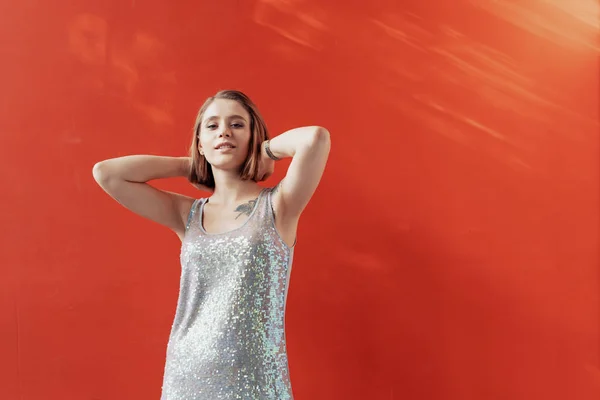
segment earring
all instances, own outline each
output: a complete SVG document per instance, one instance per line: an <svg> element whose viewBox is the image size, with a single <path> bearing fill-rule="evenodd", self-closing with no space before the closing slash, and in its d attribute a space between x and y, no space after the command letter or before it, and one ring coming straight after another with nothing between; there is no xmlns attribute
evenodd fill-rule
<svg viewBox="0 0 600 400"><path fill-rule="evenodd" d="M204 155L204 153L202 149L199 150L200 155Z"/></svg>

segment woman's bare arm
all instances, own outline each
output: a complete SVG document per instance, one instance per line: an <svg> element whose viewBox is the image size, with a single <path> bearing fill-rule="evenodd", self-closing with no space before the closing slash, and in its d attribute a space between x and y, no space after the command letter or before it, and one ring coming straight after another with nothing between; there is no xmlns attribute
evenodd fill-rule
<svg viewBox="0 0 600 400"><path fill-rule="evenodd" d="M190 164L189 157L173 157L149 155L131 155L122 157L100 161L93 166L93 177L103 190L119 203L136 214L154 221L171 229L181 238L183 238L188 215L194 198L180 194L161 190L151 186L147 182L154 179L182 176L187 176Z"/></svg>
<svg viewBox="0 0 600 400"><path fill-rule="evenodd" d="M290 218L293 222L299 217L315 192L323 174L329 155L331 144L329 130L319 126L308 126L291 129L273 138L270 142L270 150L277 157L293 157L285 177L280 181L274 200L278 207L283 218ZM264 143L262 149L262 158L267 158Z"/></svg>

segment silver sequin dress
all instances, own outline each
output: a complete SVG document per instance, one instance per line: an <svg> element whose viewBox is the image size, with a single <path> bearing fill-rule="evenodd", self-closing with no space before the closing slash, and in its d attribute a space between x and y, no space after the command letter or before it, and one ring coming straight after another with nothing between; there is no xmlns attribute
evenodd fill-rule
<svg viewBox="0 0 600 400"><path fill-rule="evenodd" d="M276 230L271 199L273 188L266 188L261 191L250 215L241 227L225 233L207 233L202 226L203 207L208 198L196 199L191 208L181 249L181 275L179 297L167 348L161 400L219 400L223 399L274 400L293 399L289 373L285 334L285 308L294 248L286 245Z"/></svg>

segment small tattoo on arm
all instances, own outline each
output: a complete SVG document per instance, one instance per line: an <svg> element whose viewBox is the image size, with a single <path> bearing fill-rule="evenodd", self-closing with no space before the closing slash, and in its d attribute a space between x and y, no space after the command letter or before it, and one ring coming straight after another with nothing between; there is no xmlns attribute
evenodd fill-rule
<svg viewBox="0 0 600 400"><path fill-rule="evenodd" d="M251 200L246 203L239 205L235 210L235 211L241 213L234 219L236 219L243 214L245 214L249 216L254 208L255 204L257 200L256 199L252 200Z"/></svg>

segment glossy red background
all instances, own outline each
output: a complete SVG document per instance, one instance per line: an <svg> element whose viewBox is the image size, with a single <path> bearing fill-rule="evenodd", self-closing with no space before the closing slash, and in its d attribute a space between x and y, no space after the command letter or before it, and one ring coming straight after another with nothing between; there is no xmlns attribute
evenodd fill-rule
<svg viewBox="0 0 600 400"><path fill-rule="evenodd" d="M296 399L461 399L591 400L600 398L599 339L599 179L598 5L590 0L515 1L495 0L338 2L254 0L192 2L91 0L46 2L27 0L0 4L0 120L2 197L0 271L0 386L5 400L158 399L167 340L175 310L179 276L179 240L168 230L128 212L102 192L92 179L92 164L102 159L129 154L185 155L196 110L208 95L225 88L243 89L259 105L273 136L299 125L323 125L332 133L332 151L323 181L301 221L286 318L291 378ZM181 178L156 185L203 197ZM283 176L287 162L280 163L270 185Z"/></svg>

